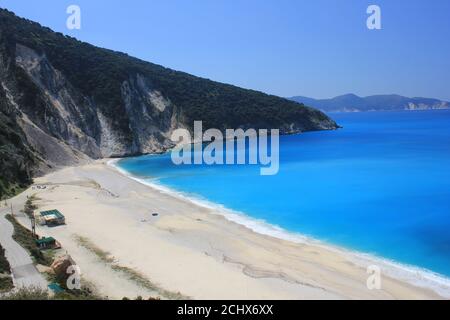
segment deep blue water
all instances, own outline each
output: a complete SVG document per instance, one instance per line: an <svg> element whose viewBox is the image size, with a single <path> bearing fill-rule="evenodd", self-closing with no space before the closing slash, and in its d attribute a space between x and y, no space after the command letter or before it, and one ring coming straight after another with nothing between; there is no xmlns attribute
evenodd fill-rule
<svg viewBox="0 0 450 320"><path fill-rule="evenodd" d="M450 277L450 111L438 111L359 113L344 113L331 115L344 129L333 131L312 132L299 135L280 137L280 173L275 176L259 176L259 166L173 166L169 155L137 157L120 161L119 166L136 176L154 181L182 192L193 194L281 227L289 231L300 233L323 241L428 269Z"/></svg>

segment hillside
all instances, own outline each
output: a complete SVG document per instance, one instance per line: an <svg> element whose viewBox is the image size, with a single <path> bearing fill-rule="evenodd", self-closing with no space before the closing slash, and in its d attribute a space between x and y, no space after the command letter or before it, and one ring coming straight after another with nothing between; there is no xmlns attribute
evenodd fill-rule
<svg viewBox="0 0 450 320"><path fill-rule="evenodd" d="M398 95L377 95L365 97L360 97L353 94L348 94L329 99L316 99L300 96L289 98L293 101L306 104L319 109L325 112L351 112L374 111L389 111L414 110L450 109L450 103L436 99L415 97L417 98L410 98Z"/></svg>
<svg viewBox="0 0 450 320"><path fill-rule="evenodd" d="M279 128L282 134L287 134L315 130L336 129L336 123L321 112L286 99L197 77L134 58L122 53L100 48L53 31L34 22L20 18L6 10L0 9L0 137L2 144L0 151L1 175L0 190L3 194L15 184L23 186L30 182L31 176L63 166L76 164L95 159L107 157L118 157L165 151L173 146L169 138L174 129L181 128L192 128L194 120L203 120L205 128Z"/></svg>

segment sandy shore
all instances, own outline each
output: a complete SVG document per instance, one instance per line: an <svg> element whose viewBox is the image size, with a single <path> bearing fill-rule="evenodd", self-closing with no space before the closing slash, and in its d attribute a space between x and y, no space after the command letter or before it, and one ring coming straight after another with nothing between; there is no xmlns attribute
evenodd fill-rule
<svg viewBox="0 0 450 320"><path fill-rule="evenodd" d="M68 168L35 180L36 184L46 184L46 189L31 188L12 201L19 204L26 195L37 194L39 210L59 209L66 217L67 225L55 228L37 227L39 235L52 236L58 240L79 265L84 279L92 284L100 294L113 298L157 295L168 298L219 299L430 299L441 298L435 292L382 275L381 290L369 290L366 285L368 275L365 268L356 264L345 254L322 245L294 243L258 234L241 225L229 221L208 209L141 184L107 165L105 161L99 161L85 166ZM28 221L23 217L20 221L27 225Z"/></svg>

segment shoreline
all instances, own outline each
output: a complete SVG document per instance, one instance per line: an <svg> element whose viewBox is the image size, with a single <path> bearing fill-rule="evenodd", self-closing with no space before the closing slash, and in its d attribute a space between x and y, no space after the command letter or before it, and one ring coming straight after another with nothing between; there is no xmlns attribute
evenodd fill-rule
<svg viewBox="0 0 450 320"><path fill-rule="evenodd" d="M338 253L346 256L360 266L364 268L371 264L380 266L387 275L395 278L426 289L431 289L446 299L450 299L450 277L440 274L428 269L413 265L406 264L370 253L366 253L319 240L309 236L287 230L277 225L272 224L264 220L253 218L248 214L229 209L224 206L199 197L187 195L186 193L172 189L162 184L147 181L131 174L116 164L124 158L117 158L108 160L106 164L116 170L121 174L133 180L146 186L180 199L184 201L188 201L196 205L212 210L214 214L220 214L230 222L241 225L256 233L269 237L300 244L308 244L322 247L328 250L332 250Z"/></svg>
<svg viewBox="0 0 450 320"><path fill-rule="evenodd" d="M40 188L32 187L20 195L10 200L17 210L22 207L27 196L36 195L37 212L54 209L60 210L66 217L66 225L53 228L37 226L37 233L42 236L51 236L59 241L81 269L83 279L94 287L99 295L114 299L131 298L138 296L187 297L194 299L254 300L343 299L443 299L443 296L428 288L419 287L390 276L382 271L382 285L380 290L369 290L366 285L369 274L350 255L321 244L308 241L301 243L292 242L255 232L249 228L226 218L220 210L205 207L145 185L133 179L107 164L106 159L81 166L65 168L36 179L35 185L45 186ZM29 226L29 220L24 214L18 214L17 219L25 226Z"/></svg>

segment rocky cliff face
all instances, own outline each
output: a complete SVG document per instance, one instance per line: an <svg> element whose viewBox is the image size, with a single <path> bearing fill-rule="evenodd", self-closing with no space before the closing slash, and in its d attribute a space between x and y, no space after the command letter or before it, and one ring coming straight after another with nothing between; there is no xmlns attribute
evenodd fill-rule
<svg viewBox="0 0 450 320"><path fill-rule="evenodd" d="M202 120L205 128L279 128L282 133L292 133L312 130L335 129L337 124L321 112L284 99L196 77L132 58L124 54L96 47L52 31L33 22L16 17L13 13L0 9L0 100L1 110L0 135L8 146L8 152L0 148L1 175L11 162L11 156L17 148L24 154L17 167L22 167L26 176L37 174L62 166L80 163L99 158L124 156L165 151L173 146L170 136L177 127L191 129L195 120ZM10 142L12 132L21 142L22 146ZM11 177L4 180L15 180Z"/></svg>
<svg viewBox="0 0 450 320"><path fill-rule="evenodd" d="M85 96L72 86L63 74L52 66L45 54L39 54L32 49L20 44L16 44L15 63L32 83L38 91L38 95L44 109L44 113L34 110L27 110L27 106L21 107L11 97L11 101L28 119L24 123L24 128L32 123L36 124L38 128L44 128L47 133L58 140L63 141L72 148L92 158L102 158L128 155L133 154L158 152L171 147L170 136L173 130L181 126L178 109L157 90L151 89L147 79L139 74L131 75L129 79L123 82L120 89L122 104L127 116L131 135L125 135L115 130L114 119L105 115L97 108L90 98ZM35 141L35 147L39 147L39 141ZM12 91L5 85L6 91Z"/></svg>

